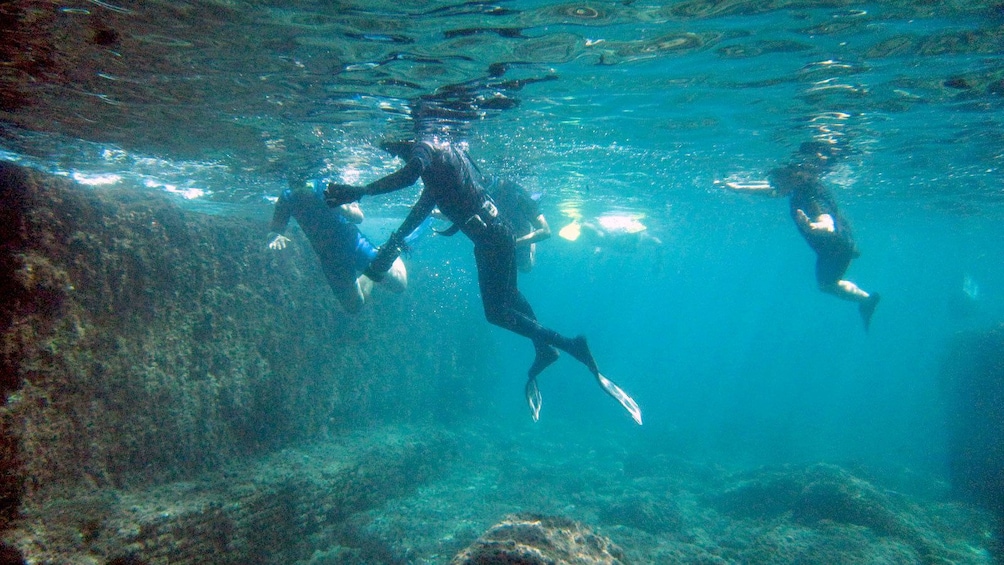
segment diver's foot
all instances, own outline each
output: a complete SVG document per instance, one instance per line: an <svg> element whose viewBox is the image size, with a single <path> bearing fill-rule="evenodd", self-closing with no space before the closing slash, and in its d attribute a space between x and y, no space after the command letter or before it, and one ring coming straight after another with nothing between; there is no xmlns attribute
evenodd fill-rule
<svg viewBox="0 0 1004 565"><path fill-rule="evenodd" d="M526 383L525 392L526 399L528 403L533 421L537 422L539 418L539 414L542 403L542 399L535 377L530 377Z"/></svg>
<svg viewBox="0 0 1004 565"><path fill-rule="evenodd" d="M621 388L598 372L594 375L596 375L597 380L602 388L622 405L629 413L633 419L638 425L642 425L642 416L640 408L634 400L625 392Z"/></svg>
<svg viewBox="0 0 1004 565"><path fill-rule="evenodd" d="M863 321L865 330L868 331L873 313L881 297L878 293L871 293L867 299L859 303L859 312Z"/></svg>
<svg viewBox="0 0 1004 565"><path fill-rule="evenodd" d="M568 346L564 349L577 360L582 363L595 375L599 375L599 371L594 359L590 351L585 337L580 335L569 340Z"/></svg>
<svg viewBox="0 0 1004 565"><path fill-rule="evenodd" d="M531 380L536 378L539 374L558 359L560 355L558 351L553 346L545 346L537 349L535 358L528 372L528 376Z"/></svg>

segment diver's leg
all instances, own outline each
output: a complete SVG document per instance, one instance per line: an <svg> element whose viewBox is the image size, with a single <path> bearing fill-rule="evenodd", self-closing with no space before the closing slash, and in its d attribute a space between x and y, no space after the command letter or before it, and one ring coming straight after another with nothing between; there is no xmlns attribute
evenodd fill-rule
<svg viewBox="0 0 1004 565"><path fill-rule="evenodd" d="M475 254L478 270L479 284L486 316L489 322L531 339L537 349L537 356L530 370L525 392L532 416L536 420L539 414L541 399L535 376L557 358L554 347L564 350L586 366L595 377L599 385L622 405L637 423L641 424L641 412L636 402L618 386L601 374L583 336L569 338L539 324L533 315L532 309L516 288L516 269L511 250L475 248ZM508 272L500 271L500 268L508 268Z"/></svg>
<svg viewBox="0 0 1004 565"><path fill-rule="evenodd" d="M553 346L542 340L538 339L533 341L535 349L535 359L528 372L528 376L533 379L559 358L558 350ZM536 317L531 306L522 293L517 288L513 301L513 305L517 311L522 313L529 318L536 321Z"/></svg>
<svg viewBox="0 0 1004 565"><path fill-rule="evenodd" d="M851 257L849 253L841 249L825 249L818 252L816 266L816 277L818 286L821 291L849 301L861 301L867 298L868 294L849 281L843 280L843 276L850 264Z"/></svg>
<svg viewBox="0 0 1004 565"><path fill-rule="evenodd" d="M392 291L396 293L403 293L407 288L407 271L402 259L399 256L392 264L387 276L384 280L385 285Z"/></svg>
<svg viewBox="0 0 1004 565"><path fill-rule="evenodd" d="M817 258L816 269L817 282L821 291L831 294L841 299L858 303L859 312L866 331L869 329L871 318L881 296L877 293L869 293L859 287L855 283L842 278L849 266L854 253L853 247L819 254Z"/></svg>
<svg viewBox="0 0 1004 565"><path fill-rule="evenodd" d="M516 287L516 271L513 248L478 246L475 251L479 282L486 319L493 324L528 338L534 342L541 364L537 373L556 359L556 352L549 349L555 347L567 352L586 366L595 374L599 372L584 337L569 338L539 324L529 304Z"/></svg>
<svg viewBox="0 0 1004 565"><path fill-rule="evenodd" d="M361 311L366 299L364 292L357 280L351 279L347 282L343 280L333 281L329 276L329 284L337 299L345 311L351 314L355 314Z"/></svg>
<svg viewBox="0 0 1004 565"><path fill-rule="evenodd" d="M324 274L330 288L344 310L351 314L358 313L362 308L368 294L356 278L355 273L349 264L339 261L332 255L319 253L318 257Z"/></svg>
<svg viewBox="0 0 1004 565"><path fill-rule="evenodd" d="M542 403L542 398L537 382L536 377L559 357L558 352L541 337L541 328L529 303L516 287L515 270L515 257L511 250L503 246L489 247L482 245L475 247L475 256L478 269L478 278L486 320L493 324L528 338L533 342L535 349L535 358L528 372L528 377L525 387L525 396L533 421L538 421Z"/></svg>
<svg viewBox="0 0 1004 565"><path fill-rule="evenodd" d="M478 270L478 278L486 320L493 324L528 338L533 342L535 350L535 359L527 374L531 378L535 377L558 358L558 353L551 343L557 334L551 335L538 322L530 304L518 290L517 285L514 247L505 245L493 246L480 245L475 247L475 257Z"/></svg>
<svg viewBox="0 0 1004 565"><path fill-rule="evenodd" d="M879 301L881 298L880 294L876 292L873 292L868 294L867 298L859 303L858 309L866 332L870 329L870 321Z"/></svg>
<svg viewBox="0 0 1004 565"><path fill-rule="evenodd" d="M561 339L560 335L541 326L538 322L530 304L518 290L514 248L510 245L491 246L481 245L475 247L475 257L478 270L478 280L486 319L493 324L533 340L535 344L556 345Z"/></svg>
<svg viewBox="0 0 1004 565"><path fill-rule="evenodd" d="M374 287L374 281L365 275L360 275L356 280L356 285L358 288L361 295L363 296L364 302L368 300Z"/></svg>

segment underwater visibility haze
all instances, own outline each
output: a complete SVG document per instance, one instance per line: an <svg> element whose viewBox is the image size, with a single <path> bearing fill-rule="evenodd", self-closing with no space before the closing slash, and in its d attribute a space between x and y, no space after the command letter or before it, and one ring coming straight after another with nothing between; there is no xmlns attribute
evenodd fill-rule
<svg viewBox="0 0 1004 565"><path fill-rule="evenodd" d="M553 234L537 245L536 266L518 282L541 322L566 335L585 334L603 372L631 394L645 415L639 428L568 354L539 378L543 402L538 423L529 418L523 387L534 352L526 340L484 320L470 243L427 232L405 254L411 286L400 298L374 291L373 302L398 300L404 313L391 318L351 317L330 300L323 316L363 350L420 326L411 347L387 356L373 389L386 397L339 424L346 437L391 424L422 422L456 404L417 445L451 434L455 455L441 466L409 462L413 484L370 497L360 511L282 525L281 552L258 551L247 563L446 563L508 514L540 513L532 527L560 532L582 523L617 546L604 555L627 563L991 563L1004 502L992 485L1004 485L1003 402L1004 242L1004 3L989 1L724 0L561 2L538 0L496 1L26 0L0 3L0 161L73 181L75 192L105 191L124 197L164 193L175 206L208 222L248 222L263 255L274 202L292 179L313 178L362 186L403 166L380 143L412 138L416 100L444 99L466 105L453 131L482 171L515 180L534 194ZM789 215L787 200L740 193L729 188L764 186L771 171L792 162L807 141L839 148L839 155L820 177L852 227L859 252L845 277L882 297L866 332L856 305L818 290L813 255ZM421 187L363 199L363 230L377 246L404 220ZM450 339L477 344L476 364L428 362ZM427 368L399 386L431 388L405 411L391 404L404 366ZM342 441L334 430L303 430L305 439ZM314 265L306 240L293 237L298 259ZM298 340L296 334L262 339L278 349ZM139 543L135 559L173 563L168 552L146 557ZM301 378L323 382L330 368L317 365ZM318 270L308 270L318 292L329 292ZM212 358L214 338L204 337L199 350ZM24 536L7 540L28 555ZM302 299L298 312L321 307ZM435 286L439 303L422 295Z"/></svg>

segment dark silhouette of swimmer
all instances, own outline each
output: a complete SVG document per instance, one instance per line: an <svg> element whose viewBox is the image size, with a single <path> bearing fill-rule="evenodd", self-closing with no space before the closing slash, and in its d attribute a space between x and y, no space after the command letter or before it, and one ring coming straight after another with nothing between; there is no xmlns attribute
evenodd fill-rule
<svg viewBox="0 0 1004 565"><path fill-rule="evenodd" d="M545 216L541 211L538 201L522 186L512 180L496 177L482 177L481 184L496 205L502 219L507 222L516 238L517 264L519 272L530 273L535 265L536 257L536 243L548 239L551 235L551 230ZM451 236L460 231L459 224L453 224L450 228L437 232L441 235ZM439 211L433 211L434 216Z"/></svg>
<svg viewBox="0 0 1004 565"><path fill-rule="evenodd" d="M413 185L421 177L424 187L418 200L404 221L383 246L365 272L370 279L379 280L404 247L404 236L412 231L436 208L473 242L479 283L486 319L491 323L530 339L535 347L535 358L529 370L525 393L534 420L538 420L541 403L536 377L559 357L558 349L565 351L588 368L603 389L620 403L638 424L642 422L640 409L633 399L601 373L583 336L567 337L540 325L528 301L517 288L516 236L510 224L501 215L497 204L481 184L478 172L462 144L419 127L418 140L412 143L385 144L384 148L406 160L403 168L364 187L330 184L326 195L331 206L359 200L362 196L385 194Z"/></svg>
<svg viewBox="0 0 1004 565"><path fill-rule="evenodd" d="M484 182L485 189L497 205L501 215L510 225L511 230L516 237L515 242L517 249L517 267L520 272L529 273L535 265L536 253L536 243L548 239L552 234L545 216L541 211L538 201L523 187L517 183L508 179L493 177Z"/></svg>
<svg viewBox="0 0 1004 565"><path fill-rule="evenodd" d="M739 192L752 192L781 197L788 196L791 215L799 232L817 255L816 277L820 290L846 300L858 303L860 314L867 332L874 311L880 299L879 293L869 293L843 277L852 260L860 255L847 221L840 213L835 200L830 192L822 182L821 177L833 163L838 154L836 145L824 142L814 141L802 144L792 163L771 171L768 178L769 184L742 185L733 183L726 183L726 188Z"/></svg>
<svg viewBox="0 0 1004 565"><path fill-rule="evenodd" d="M356 313L362 308L373 287L373 280L360 274L377 255L377 251L355 225L363 221L363 214L357 203L331 208L324 202L324 183L292 181L290 187L281 193L276 204L268 238L268 248L275 250L283 250L290 240L283 234L291 217L295 218L313 247L329 285L342 306L348 313ZM407 286L407 274L403 262L398 258L389 266L390 274L387 285L393 292L403 292Z"/></svg>

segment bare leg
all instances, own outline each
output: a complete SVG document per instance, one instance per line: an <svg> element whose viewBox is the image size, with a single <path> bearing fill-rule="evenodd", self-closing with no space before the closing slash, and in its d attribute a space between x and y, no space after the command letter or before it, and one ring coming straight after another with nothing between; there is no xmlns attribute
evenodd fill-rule
<svg viewBox="0 0 1004 565"><path fill-rule="evenodd" d="M336 296L344 310L351 314L356 314L361 310L366 300L368 292L364 292L359 280L355 280L353 284L344 289L335 291ZM372 289L372 281L370 281L369 288Z"/></svg>
<svg viewBox="0 0 1004 565"><path fill-rule="evenodd" d="M859 306L859 312L862 318L866 331L869 329L871 318L880 299L879 293L869 293L865 291L852 282L845 280L840 280L830 285L820 285L820 290L834 295L845 300L857 302Z"/></svg>
<svg viewBox="0 0 1004 565"><path fill-rule="evenodd" d="M392 264L387 276L383 281L387 288L396 293L403 293L407 288L408 281L407 278L407 271L405 265L399 256Z"/></svg>
<svg viewBox="0 0 1004 565"><path fill-rule="evenodd" d="M857 302L862 302L868 300L871 295L852 282L847 280L840 280L830 285L820 285L820 290L827 293L832 294L842 299Z"/></svg>

